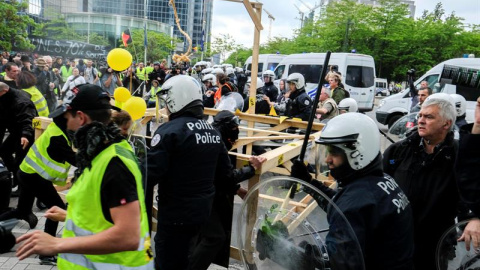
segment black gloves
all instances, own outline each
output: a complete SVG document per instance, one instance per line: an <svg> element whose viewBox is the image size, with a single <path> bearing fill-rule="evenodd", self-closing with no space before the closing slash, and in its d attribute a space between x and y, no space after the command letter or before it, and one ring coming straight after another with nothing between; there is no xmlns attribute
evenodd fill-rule
<svg viewBox="0 0 480 270"><path fill-rule="evenodd" d="M308 171L307 167L302 161L298 160L294 160L293 163L291 170L291 177L293 177L307 182L310 183L312 179L312 177Z"/></svg>

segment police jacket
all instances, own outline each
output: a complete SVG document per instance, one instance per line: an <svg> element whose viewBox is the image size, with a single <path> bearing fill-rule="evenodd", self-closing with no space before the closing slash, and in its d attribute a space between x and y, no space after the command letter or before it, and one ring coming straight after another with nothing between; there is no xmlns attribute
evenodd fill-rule
<svg viewBox="0 0 480 270"><path fill-rule="evenodd" d="M412 210L403 192L393 178L383 174L380 153L375 160L365 168L355 172L352 176L339 181L339 190L333 197L333 201L343 213L353 229L363 252L365 265L365 269L396 269L413 269L413 233ZM327 219L331 227L334 222L338 213L329 208ZM317 181L312 181L315 186L322 185L321 190L329 189ZM341 243L332 242L341 250ZM336 262L337 265L342 264L348 264L348 262ZM326 192L327 195L333 195L331 190ZM335 235L331 235L327 238L333 239Z"/></svg>
<svg viewBox="0 0 480 270"><path fill-rule="evenodd" d="M269 97L270 101L274 102L277 100L278 96L278 88L272 83L274 82L268 82L270 83L265 83L264 87L260 88L264 95L265 95Z"/></svg>
<svg viewBox="0 0 480 270"><path fill-rule="evenodd" d="M25 137L29 140L32 145L34 136L34 130L32 126L32 121L34 117L38 116L36 108L32 101L30 99L30 95L23 91L12 88L10 88L9 91L0 97L0 134L3 134L7 128L12 136L18 136L18 139Z"/></svg>
<svg viewBox="0 0 480 270"><path fill-rule="evenodd" d="M414 223L416 252L427 249L434 252L442 234L455 223L456 209L459 198L455 180L454 165L456 159L457 145L453 137L453 132L449 133L444 142L437 146L432 154L426 154L418 132L414 132L407 138L388 147L384 153L383 165L385 173L392 175L407 196L412 206Z"/></svg>
<svg viewBox="0 0 480 270"><path fill-rule="evenodd" d="M304 121L308 120L312 110L313 103L311 99L306 92L304 88L298 89L290 94L289 100L286 107L286 116L296 118L300 118Z"/></svg>
<svg viewBox="0 0 480 270"><path fill-rule="evenodd" d="M460 137L458 155L455 168L457 179L457 183L461 199L473 213L478 218L480 218L480 182L478 181L480 178L480 170L477 168L480 163L480 157L478 154L480 150L480 134L472 134L461 132ZM464 128L471 130L472 125L468 125Z"/></svg>
<svg viewBox="0 0 480 270"><path fill-rule="evenodd" d="M188 112L174 117L170 116L170 121L160 126L155 133L152 139L150 152L148 152L147 177L150 185L158 183L158 211L159 223L168 224L200 224L205 222L209 217L215 192L214 179L232 179L227 176L231 171L228 154L222 142L220 135L217 130L206 121L202 120L203 109L198 113ZM224 188L220 182L218 188Z"/></svg>

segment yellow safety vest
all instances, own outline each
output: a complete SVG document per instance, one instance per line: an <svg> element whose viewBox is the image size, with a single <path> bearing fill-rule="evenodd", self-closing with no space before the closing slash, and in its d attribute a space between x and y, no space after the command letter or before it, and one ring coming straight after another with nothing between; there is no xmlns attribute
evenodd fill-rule
<svg viewBox="0 0 480 270"><path fill-rule="evenodd" d="M137 67L136 72L136 74L139 79L143 81L145 80L146 74L146 70L144 67L141 72L139 67L138 69Z"/></svg>
<svg viewBox="0 0 480 270"><path fill-rule="evenodd" d="M147 77L154 69L154 68L150 66L146 66L148 67L145 67Z"/></svg>
<svg viewBox="0 0 480 270"><path fill-rule="evenodd" d="M103 177L108 164L113 157L119 157L135 177L138 198L141 212L141 232L139 245L137 251L127 251L101 255L90 255L66 253L59 254L57 265L58 269L66 269L71 270L82 269L115 269L121 270L154 269L153 263L147 217L144 200L144 194L142 186L142 176L136 159L130 144L124 140L122 142L113 144L105 149L93 159L91 168L86 168L74 184L66 197L68 204L67 213L64 230L62 238L79 237L93 235L105 231L114 225L105 219L102 211L101 198L101 186Z"/></svg>
<svg viewBox="0 0 480 270"><path fill-rule="evenodd" d="M158 91L161 91L161 87L154 88L153 85L150 91L150 97L149 101L156 101L156 95Z"/></svg>
<svg viewBox="0 0 480 270"><path fill-rule="evenodd" d="M73 67L70 66L67 70L66 66L62 66L60 69L61 75L64 82L65 82L69 79L67 78L73 74Z"/></svg>
<svg viewBox="0 0 480 270"><path fill-rule="evenodd" d="M31 95L31 100L34 104L38 113L39 116L48 117L49 115L49 111L47 103L44 97L38 89L34 86L32 86L32 87L24 89L23 90Z"/></svg>
<svg viewBox="0 0 480 270"><path fill-rule="evenodd" d="M31 175L35 173L39 175L43 178L54 183L54 184L63 186L66 182L70 165L68 162L61 163L53 160L48 154L47 149L49 147L52 137L59 136L63 136L71 146L70 142L65 134L56 124L52 122L43 133L35 142L20 165L20 170Z"/></svg>

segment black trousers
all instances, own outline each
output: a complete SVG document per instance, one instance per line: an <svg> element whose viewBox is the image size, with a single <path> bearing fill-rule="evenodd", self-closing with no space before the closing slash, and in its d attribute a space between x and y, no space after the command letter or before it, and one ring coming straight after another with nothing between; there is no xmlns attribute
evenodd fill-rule
<svg viewBox="0 0 480 270"><path fill-rule="evenodd" d="M193 238L197 235L202 225L170 225L158 223L155 238L155 261L156 269L167 270L185 270L189 269L189 261L188 257Z"/></svg>
<svg viewBox="0 0 480 270"><path fill-rule="evenodd" d="M34 142L30 139L29 145L26 149L22 149L20 142L21 136L10 134L0 146L0 156L3 160L6 166L11 173L13 173L14 181L14 186L16 186L18 182L17 176L17 172L20 164L25 157L30 147Z"/></svg>
<svg viewBox="0 0 480 270"><path fill-rule="evenodd" d="M52 182L44 179L39 174L29 174L19 171L17 175L19 180L19 184L21 189L17 209L18 216L23 217L31 213L35 197L43 203L49 208L56 206L66 210L66 205L62 200L54 187ZM45 226L45 232L55 237L58 226L58 222L47 219Z"/></svg>

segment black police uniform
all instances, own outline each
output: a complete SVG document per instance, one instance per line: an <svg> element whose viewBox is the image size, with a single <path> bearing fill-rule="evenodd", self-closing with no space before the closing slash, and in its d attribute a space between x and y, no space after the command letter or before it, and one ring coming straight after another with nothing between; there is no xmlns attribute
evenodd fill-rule
<svg viewBox="0 0 480 270"><path fill-rule="evenodd" d="M381 270L413 270L413 253L414 249L413 238L413 226L412 211L407 198L394 179L383 173L380 153L371 164L363 169L356 171L350 168L350 172L339 181L339 189L337 193L317 181L310 182L330 197L343 213L354 231L363 252L365 269ZM339 269L355 269L356 267L349 264L348 260L338 261L333 251L341 253L348 252L349 243L343 243L335 240L335 231L331 229L326 239L330 244L329 249L335 266ZM327 218L331 228L335 227L335 222L339 217L337 212L329 208ZM340 258L349 257L344 253ZM294 176L294 170L292 166L292 176ZM319 205L324 204L319 201Z"/></svg>
<svg viewBox="0 0 480 270"><path fill-rule="evenodd" d="M217 176L220 179L229 179L228 175L231 171L229 158L218 131L202 118L203 109L195 112L186 112L179 116L170 115L170 121L160 126L155 133L152 139L151 146L148 156L147 170L149 185L158 184L158 219L157 233L155 237L156 259L157 266L163 269L188 269L188 253L191 240L199 231L201 227L209 218L215 193L214 180Z"/></svg>
<svg viewBox="0 0 480 270"><path fill-rule="evenodd" d="M275 102L277 100L279 91L278 92L278 88L272 83L274 82L265 83L265 84L263 88L260 88L264 95L268 96L271 102Z"/></svg>
<svg viewBox="0 0 480 270"><path fill-rule="evenodd" d="M310 115L313 107L313 103L311 99L306 92L304 88L300 88L290 94L289 100L287 103L286 112L286 116L296 118L300 118L304 121L308 121Z"/></svg>

